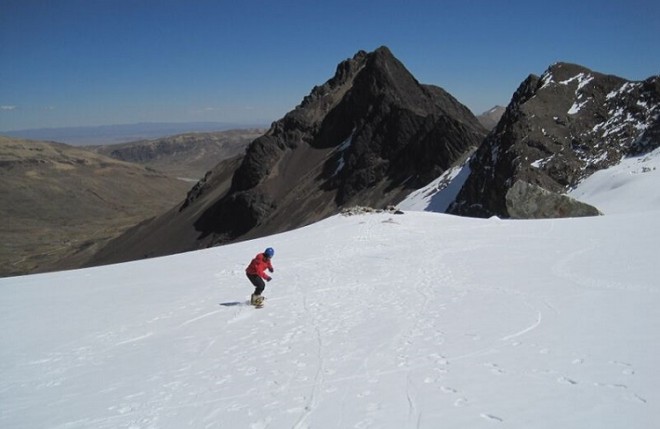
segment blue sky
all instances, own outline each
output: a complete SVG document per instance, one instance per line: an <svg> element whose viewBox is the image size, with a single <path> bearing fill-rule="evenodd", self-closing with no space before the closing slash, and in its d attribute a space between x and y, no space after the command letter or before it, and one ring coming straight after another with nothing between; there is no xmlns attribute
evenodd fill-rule
<svg viewBox="0 0 660 429"><path fill-rule="evenodd" d="M0 0L0 132L30 128L122 124L126 123L213 121L247 124L269 124L293 109L312 88L333 76L337 64L360 50L371 51L384 44L420 82L441 86L478 115L496 104L506 105L520 82L532 73L538 75L558 60L577 63L597 71L639 81L660 72L660 4L657 0L607 1L559 1L549 2L477 0L437 1L379 1L125 0Z"/></svg>

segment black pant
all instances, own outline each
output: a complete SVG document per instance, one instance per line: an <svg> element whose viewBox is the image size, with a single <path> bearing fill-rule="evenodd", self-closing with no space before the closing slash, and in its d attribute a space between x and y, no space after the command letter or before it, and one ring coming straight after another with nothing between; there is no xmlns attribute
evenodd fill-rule
<svg viewBox="0 0 660 429"><path fill-rule="evenodd" d="M263 279L259 276L254 274L246 274L251 283L255 286L255 290L254 294L257 295L261 295L261 294L265 288L265 283Z"/></svg>

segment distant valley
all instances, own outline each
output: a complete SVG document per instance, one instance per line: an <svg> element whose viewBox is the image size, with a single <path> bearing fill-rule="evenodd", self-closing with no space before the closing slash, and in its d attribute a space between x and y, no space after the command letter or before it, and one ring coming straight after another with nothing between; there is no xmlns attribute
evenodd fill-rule
<svg viewBox="0 0 660 429"><path fill-rule="evenodd" d="M95 145L103 144L107 145L159 138L188 133L211 133L236 129L259 128L265 126L261 124L236 124L221 122L195 122L173 123L159 123L147 122L141 123L72 127L42 128L0 132L1 135L22 139L60 142L76 146Z"/></svg>
<svg viewBox="0 0 660 429"><path fill-rule="evenodd" d="M264 133L266 129L241 129L218 132L200 133L189 133L150 140L142 140L128 143L108 145L85 146L88 150L120 160L141 164L165 173L174 177L196 181L200 179L221 160L235 156L243 153L249 143Z"/></svg>
<svg viewBox="0 0 660 429"><path fill-rule="evenodd" d="M0 250L0 276L18 275L79 267L110 240L136 225L170 209L184 200L193 183L219 162L242 153L250 141L258 136L260 129L226 131L213 133L195 133L117 145L97 146L83 148L60 143L0 137L0 238L3 244Z"/></svg>

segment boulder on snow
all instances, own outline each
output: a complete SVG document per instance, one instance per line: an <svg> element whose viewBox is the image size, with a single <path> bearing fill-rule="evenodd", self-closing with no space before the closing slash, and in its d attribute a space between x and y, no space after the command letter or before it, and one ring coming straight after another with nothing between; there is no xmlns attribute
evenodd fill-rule
<svg viewBox="0 0 660 429"><path fill-rule="evenodd" d="M588 204L581 202L570 197L552 192L530 183L518 179L506 194L506 208L511 218L524 219L554 218L596 216L603 214L597 208Z"/></svg>

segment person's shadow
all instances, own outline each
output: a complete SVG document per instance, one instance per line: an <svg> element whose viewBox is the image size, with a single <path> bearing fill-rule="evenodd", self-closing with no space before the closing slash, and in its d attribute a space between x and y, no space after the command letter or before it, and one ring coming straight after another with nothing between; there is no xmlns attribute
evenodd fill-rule
<svg viewBox="0 0 660 429"><path fill-rule="evenodd" d="M231 302L224 302L219 304L219 305L229 307L235 306L246 305L246 302L233 301Z"/></svg>

